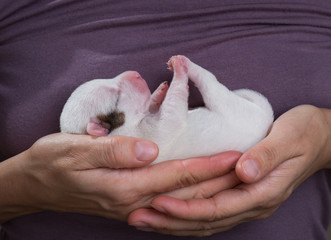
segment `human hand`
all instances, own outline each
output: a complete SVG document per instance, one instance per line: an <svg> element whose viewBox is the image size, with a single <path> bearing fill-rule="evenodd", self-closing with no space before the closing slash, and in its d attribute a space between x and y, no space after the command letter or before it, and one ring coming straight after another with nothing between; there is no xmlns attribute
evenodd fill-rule
<svg viewBox="0 0 331 240"><path fill-rule="evenodd" d="M225 174L224 188L229 188L233 182L234 174L228 174L233 168L241 154L233 152L211 157L193 159L186 161L171 161L145 167L155 159L158 152L157 147L154 143L134 138L120 136L112 137L93 137L85 135L78 135L58 133L41 138L28 150L19 155L0 164L0 214L0 222L7 221L12 218L29 213L46 210L65 212L76 212L86 214L98 215L119 220L125 220L129 213L137 208L148 207L152 199L159 194L176 189L172 194L180 199L191 198L192 187L184 188L196 183L198 187L200 182Z"/></svg>
<svg viewBox="0 0 331 240"><path fill-rule="evenodd" d="M299 106L289 111L276 120L266 138L243 154L236 166L237 176L244 182L232 189L220 191L210 198L200 199L190 199L185 201L167 196L161 196L154 199L151 206L155 209L140 209L133 212L128 219L129 224L146 231L156 231L162 233L176 235L183 235L204 236L227 230L243 222L265 218L271 215L290 195L297 186L314 173L320 169L331 167L331 110L316 108L312 106Z"/></svg>

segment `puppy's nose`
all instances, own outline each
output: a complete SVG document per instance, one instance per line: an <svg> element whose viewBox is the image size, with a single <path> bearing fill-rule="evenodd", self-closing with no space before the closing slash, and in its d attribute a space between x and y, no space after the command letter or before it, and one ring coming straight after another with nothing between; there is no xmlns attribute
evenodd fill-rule
<svg viewBox="0 0 331 240"><path fill-rule="evenodd" d="M146 82L145 81L138 72L134 71L128 71L123 73L122 72L121 79L123 83L124 84L129 85L137 90L141 92L149 92L149 90Z"/></svg>
<svg viewBox="0 0 331 240"><path fill-rule="evenodd" d="M123 73L122 76L124 78L132 80L137 79L142 79L141 75L137 72L135 71L127 71Z"/></svg>

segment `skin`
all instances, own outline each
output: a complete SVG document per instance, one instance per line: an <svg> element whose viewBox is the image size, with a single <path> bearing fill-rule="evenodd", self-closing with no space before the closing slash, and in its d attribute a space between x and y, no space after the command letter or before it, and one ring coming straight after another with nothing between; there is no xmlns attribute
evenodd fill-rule
<svg viewBox="0 0 331 240"><path fill-rule="evenodd" d="M275 121L267 137L242 155L235 166L236 173L242 183L230 189L215 191L213 196L204 198L183 200L167 196L160 196L154 199L151 205L154 209L140 209L133 212L128 219L128 223L143 231L154 231L166 234L185 236L206 236L230 229L243 222L265 218L273 214L276 209L280 206L303 181L319 170L331 167L331 110L318 108L307 105L302 105L289 110Z"/></svg>
<svg viewBox="0 0 331 240"><path fill-rule="evenodd" d="M230 152L219 154L214 156L191 159L184 161L170 161L160 164L152 165L142 168L152 162L158 154L158 148L154 143L140 139L120 136L112 137L94 137L86 135L78 135L59 133L41 138L28 150L12 158L0 163L0 215L0 222L4 223L16 217L40 211L49 210L64 212L76 212L86 214L97 215L120 220L126 220L129 213L136 209L148 207L153 199L161 193L169 192L168 195L184 199L189 199L199 192L200 187L209 182L216 184L221 188L226 189L239 182L233 170L236 162L242 153ZM212 179L217 177L221 180L218 184Z"/></svg>
<svg viewBox="0 0 331 240"><path fill-rule="evenodd" d="M63 134L55 134L42 138L26 151L0 164L0 196L6 196L0 199L0 223L22 215L45 210L76 212L103 216L126 221L141 230L148 231L155 231L166 234L181 235L204 236L227 230L242 222L269 217L298 185L318 170L331 167L331 110L306 105L294 108L277 119L265 139L242 155L237 152L228 152L209 157L170 161L144 167L155 159L157 152L153 143L147 142L139 143L143 148L137 148L138 139L123 137L98 137ZM244 164L249 159L254 160L256 171L248 171L249 167ZM224 200L228 204L221 204Z"/></svg>

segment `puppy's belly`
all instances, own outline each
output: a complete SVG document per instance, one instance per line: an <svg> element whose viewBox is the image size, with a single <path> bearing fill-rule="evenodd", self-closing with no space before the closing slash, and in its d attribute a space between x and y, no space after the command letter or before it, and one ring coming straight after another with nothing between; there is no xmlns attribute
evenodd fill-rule
<svg viewBox="0 0 331 240"><path fill-rule="evenodd" d="M156 162L175 159L184 159L193 157L206 156L226 151L233 150L243 152L264 138L272 121L261 120L261 116L258 114L254 114L250 118L229 116L227 117L210 111L204 108L200 108L189 112L187 125L182 129L178 129L179 134L177 138L169 139L169 142L159 144L160 153ZM260 122L262 124L256 124Z"/></svg>

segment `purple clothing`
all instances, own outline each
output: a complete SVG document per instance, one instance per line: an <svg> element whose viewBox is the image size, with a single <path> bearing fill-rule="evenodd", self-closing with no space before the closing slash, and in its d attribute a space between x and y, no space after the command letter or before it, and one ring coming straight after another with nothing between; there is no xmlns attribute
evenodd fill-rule
<svg viewBox="0 0 331 240"><path fill-rule="evenodd" d="M27 149L40 137L59 131L59 118L62 107L70 94L79 84L94 78L111 78L126 70L136 70L143 76L153 91L161 82L171 79L172 75L166 68L165 62L173 55L183 54L216 75L220 81L231 89L248 88L261 92L268 98L273 106L276 117L293 107L302 104L312 104L319 107L331 108L331 5L330 0L244 0L154 1L150 0L134 1L117 1L99 0L89 1L67 0L40 1L30 0L1 0L0 5L0 133L0 160L4 160ZM288 200L268 219L241 224L232 230L202 239L255 239L281 239L320 240L327 239L325 229L329 222L331 211L330 189L331 181L330 171L319 171L296 189ZM138 231L124 223L99 217L68 213L43 212L16 218L3 225L8 240L61 239L176 239L176 237ZM197 90L191 87L190 106L198 106L203 103ZM195 239L187 236L177 239Z"/></svg>

